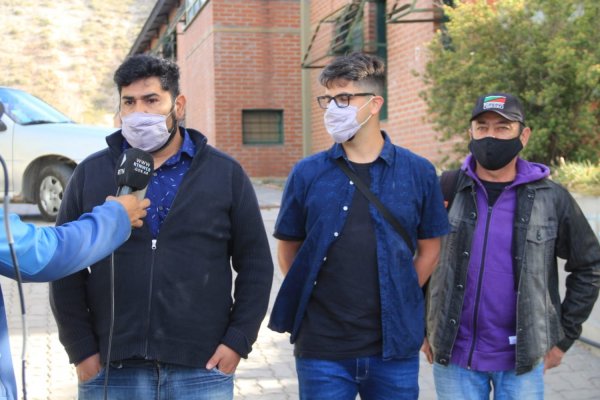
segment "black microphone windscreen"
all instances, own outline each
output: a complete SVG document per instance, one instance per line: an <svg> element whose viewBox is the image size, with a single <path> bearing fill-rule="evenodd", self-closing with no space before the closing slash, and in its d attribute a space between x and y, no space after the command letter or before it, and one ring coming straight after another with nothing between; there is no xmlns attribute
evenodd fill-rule
<svg viewBox="0 0 600 400"><path fill-rule="evenodd" d="M129 187L132 191L144 189L148 184L151 178L153 170L153 159L150 154L142 150L135 148L129 148L122 153L117 162L116 177L116 182L118 187Z"/></svg>

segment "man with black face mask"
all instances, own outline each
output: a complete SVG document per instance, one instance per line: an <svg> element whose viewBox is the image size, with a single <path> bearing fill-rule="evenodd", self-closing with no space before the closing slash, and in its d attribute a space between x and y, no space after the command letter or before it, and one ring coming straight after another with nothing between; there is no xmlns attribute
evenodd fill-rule
<svg viewBox="0 0 600 400"><path fill-rule="evenodd" d="M51 284L51 300L61 339L72 363L76 364L80 400L102 398L107 373L107 397L112 400L127 399L186 399L227 400L233 398L233 376L241 357L248 357L267 309L273 271L272 259L257 200L251 182L238 162L210 146L202 133L179 125L184 116L186 99L179 89L179 68L174 62L149 55L134 55L124 61L114 74L120 100L119 107L122 128L107 138L108 147L88 158L77 167L65 195L58 218L59 224L71 221L101 202L117 189L114 177L116 161L125 149L132 147L151 152L155 169L146 194L152 202L144 228L135 231L127 242L115 252L114 331L110 347L111 298L109 269L83 271ZM233 268L236 272L235 286L232 283Z"/></svg>
<svg viewBox="0 0 600 400"><path fill-rule="evenodd" d="M443 241L440 262L430 281L427 320L428 336L422 349L430 362L434 362L434 376L438 399L488 399L492 385L495 398L528 400L544 398L543 374L545 370L559 365L564 354L581 334L581 325L587 319L597 298L600 285L600 244L574 199L564 188L548 179L550 172L547 166L520 159L517 154L526 146L532 132L526 125L523 107L516 97L503 93L492 93L479 98L472 113L469 148L471 152L462 165L456 182L454 198L448 211L452 231ZM565 259L568 273L566 295L561 304L558 283L557 257Z"/></svg>

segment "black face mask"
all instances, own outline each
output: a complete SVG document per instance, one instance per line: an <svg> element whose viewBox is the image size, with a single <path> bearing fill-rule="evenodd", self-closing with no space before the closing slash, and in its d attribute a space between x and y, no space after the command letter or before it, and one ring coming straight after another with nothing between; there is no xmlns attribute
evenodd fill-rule
<svg viewBox="0 0 600 400"><path fill-rule="evenodd" d="M523 147L519 134L516 138L503 140L490 137L486 137L478 140L472 139L469 144L469 149L478 163L487 170L497 170L502 168L506 165L519 154Z"/></svg>

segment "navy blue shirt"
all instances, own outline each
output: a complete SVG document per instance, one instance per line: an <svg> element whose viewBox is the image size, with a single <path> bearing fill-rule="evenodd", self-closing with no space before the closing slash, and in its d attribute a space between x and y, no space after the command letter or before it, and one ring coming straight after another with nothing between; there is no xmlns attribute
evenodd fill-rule
<svg viewBox="0 0 600 400"><path fill-rule="evenodd" d="M196 147L190 138L188 133L183 127L179 127L183 137L182 145L178 152L171 157L157 169L153 173L150 183L148 185L145 197L151 201L151 205L147 210L147 214L145 221L152 233L152 238L157 238L160 228L172 206L175 196L184 177L189 168L196 151ZM130 147L128 143L124 140L124 147Z"/></svg>
<svg viewBox="0 0 600 400"><path fill-rule="evenodd" d="M283 283L274 305L269 326L273 330L291 333L291 343L295 341L309 300L321 267L327 260L327 252L343 230L355 190L354 184L335 163L335 158L346 157L342 145L336 144L327 151L308 157L297 164L288 178L275 228L275 237L285 240L299 240L303 242ZM380 288L383 359L409 357L418 354L424 335L424 307L423 294L419 285L411 251L397 232L371 204L369 208L374 225L376 239L378 275ZM404 227L416 248L418 240L438 237L448 233L448 222L441 191L435 169L429 161L407 150L392 144L386 134L382 133L385 141L382 151L371 167L371 190Z"/></svg>

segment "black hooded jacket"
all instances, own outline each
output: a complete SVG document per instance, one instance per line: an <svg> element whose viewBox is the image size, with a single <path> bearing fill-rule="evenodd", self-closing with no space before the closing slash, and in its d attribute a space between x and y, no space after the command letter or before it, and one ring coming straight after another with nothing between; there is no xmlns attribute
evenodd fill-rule
<svg viewBox="0 0 600 400"><path fill-rule="evenodd" d="M111 360L142 358L192 367L203 367L222 342L245 358L250 352L267 309L274 268L256 196L250 181L240 165L230 157L207 144L207 137L196 131L187 129L197 151L155 241L147 225L133 230L129 240L115 252L115 320ZM97 263L93 267L52 283L50 293L51 304L58 325L60 340L65 347L71 362L76 363L98 352L105 362L110 318L110 257ZM114 170L122 148L123 138L119 131L107 137L108 148L90 156L77 167L66 190L57 223L61 224L74 220L116 192ZM236 271L235 289L232 295L232 269Z"/></svg>

